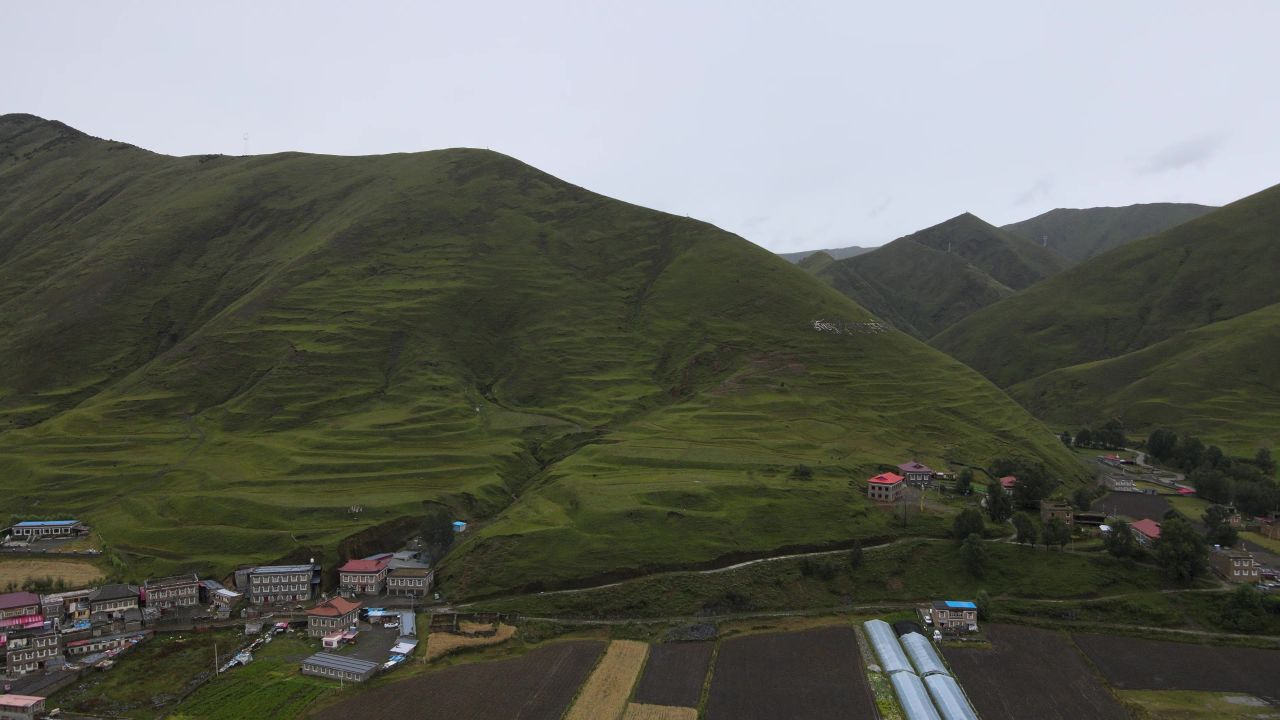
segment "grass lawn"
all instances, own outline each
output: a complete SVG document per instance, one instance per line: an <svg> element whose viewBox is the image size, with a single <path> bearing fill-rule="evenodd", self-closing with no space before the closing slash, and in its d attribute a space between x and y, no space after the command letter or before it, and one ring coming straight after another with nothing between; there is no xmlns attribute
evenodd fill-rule
<svg viewBox="0 0 1280 720"><path fill-rule="evenodd" d="M328 694L338 692L338 682L302 675L299 669L301 660L317 651L316 643L299 633L291 632L279 636L271 643L262 647L248 666L234 668L202 687L173 710L172 718L197 718L215 720L236 720L249 717L286 719L300 717L311 704Z"/></svg>

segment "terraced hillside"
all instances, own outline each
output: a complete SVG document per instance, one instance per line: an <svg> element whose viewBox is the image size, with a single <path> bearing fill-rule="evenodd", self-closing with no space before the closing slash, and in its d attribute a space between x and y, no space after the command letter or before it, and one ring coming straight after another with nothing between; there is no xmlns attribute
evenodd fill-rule
<svg viewBox="0 0 1280 720"><path fill-rule="evenodd" d="M1067 263L1062 257L993 226L967 212L945 222L894 241L874 251L836 262L808 263L812 271L848 297L905 332L925 340L976 311L1065 268Z"/></svg>
<svg viewBox="0 0 1280 720"><path fill-rule="evenodd" d="M1135 240L1153 235L1213 211L1214 207L1188 203L1150 203L1118 207L1103 207L1079 209L1058 208L1026 220L1003 226L1002 229L1034 243L1043 243L1047 247L1075 264Z"/></svg>
<svg viewBox="0 0 1280 720"><path fill-rule="evenodd" d="M1280 189L1278 185L1149 238L1139 240L1097 257L974 314L932 339L933 344L976 368L1041 415L1056 422L1092 422L1120 415L1135 430L1145 430L1157 424L1182 426L1241 452L1280 444L1279 406L1275 392L1275 304L1280 302L1280 286L1273 279L1280 260Z"/></svg>
<svg viewBox="0 0 1280 720"><path fill-rule="evenodd" d="M239 563L318 554L332 561L342 540L364 529L414 523L434 501L474 524L441 572L454 598L659 565L701 562L730 553L883 533L889 516L869 506L849 479L912 455L931 463L1018 454L1038 457L1069 478L1078 468L1044 427L975 372L901 333L879 330L865 310L780 258L705 223L658 213L590 193L495 152L462 149L372 157L306 155L166 157L28 116L0 119L0 513L82 516L99 531L128 576L188 569L220 573Z"/></svg>

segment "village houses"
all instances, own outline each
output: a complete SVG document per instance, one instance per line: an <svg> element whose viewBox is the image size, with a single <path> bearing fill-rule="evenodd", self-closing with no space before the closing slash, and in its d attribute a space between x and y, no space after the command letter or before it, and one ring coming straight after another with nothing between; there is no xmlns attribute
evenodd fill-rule
<svg viewBox="0 0 1280 720"><path fill-rule="evenodd" d="M315 587L318 583L318 568L313 564L266 566L250 568L237 572L237 587L243 588L247 586L250 602L254 604L299 603L307 601L313 596ZM242 572L245 582L241 585Z"/></svg>
<svg viewBox="0 0 1280 720"><path fill-rule="evenodd" d="M30 521L19 522L8 528L7 532L11 540L30 542L53 538L67 538L82 535L88 533L88 528L76 520L72 519L64 520Z"/></svg>
<svg viewBox="0 0 1280 720"><path fill-rule="evenodd" d="M1228 582L1253 584L1259 581L1261 572L1259 565L1252 554L1242 547L1239 549L1215 547L1210 554L1209 563L1216 573Z"/></svg>
<svg viewBox="0 0 1280 720"><path fill-rule="evenodd" d="M917 486L922 486L932 481L935 473L931 468L922 464L915 460L901 464L897 466L900 474L904 478L908 485Z"/></svg>
<svg viewBox="0 0 1280 720"><path fill-rule="evenodd" d="M373 556L369 558L350 560L339 569L339 585L341 589L359 595L379 595L383 590L389 566L393 557L390 553Z"/></svg>
<svg viewBox="0 0 1280 720"><path fill-rule="evenodd" d="M336 597L326 602L321 603L306 612L308 622L307 631L311 637L322 637L331 633L344 631L354 626L358 619L362 603L340 597Z"/></svg>
<svg viewBox="0 0 1280 720"><path fill-rule="evenodd" d="M196 574L192 573L145 581L143 587L143 594L147 607L162 610L168 610L176 608L197 606L200 601L199 594L200 582Z"/></svg>
<svg viewBox="0 0 1280 720"><path fill-rule="evenodd" d="M0 694L0 720L34 720L34 718L45 716L45 697L14 694Z"/></svg>
<svg viewBox="0 0 1280 720"><path fill-rule="evenodd" d="M1067 502L1060 500L1042 500L1040 503L1040 516L1042 523L1047 523L1054 519L1060 520L1063 524L1069 528L1074 527L1075 515L1073 507Z"/></svg>
<svg viewBox="0 0 1280 720"><path fill-rule="evenodd" d="M976 632L978 628L977 605L969 601L946 600L933 602L929 610L929 615L934 627L942 631L953 631Z"/></svg>
<svg viewBox="0 0 1280 720"><path fill-rule="evenodd" d="M1160 524L1152 519L1144 518L1131 523L1130 528L1136 540L1143 546L1148 547L1155 543L1159 539L1161 532Z"/></svg>
<svg viewBox="0 0 1280 720"><path fill-rule="evenodd" d="M92 591L89 596L91 614L104 613L109 616L118 616L131 609L139 609L140 590L138 586L123 584L107 584L99 587Z"/></svg>

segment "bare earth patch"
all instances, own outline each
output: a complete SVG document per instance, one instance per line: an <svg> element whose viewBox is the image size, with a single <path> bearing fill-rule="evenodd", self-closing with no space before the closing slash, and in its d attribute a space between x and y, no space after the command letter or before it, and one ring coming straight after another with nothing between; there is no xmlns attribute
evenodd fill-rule
<svg viewBox="0 0 1280 720"><path fill-rule="evenodd" d="M617 720L622 716L633 688L643 666L649 649L647 643L625 640L611 641L604 657L589 677L581 692L568 713L565 720Z"/></svg>
<svg viewBox="0 0 1280 720"><path fill-rule="evenodd" d="M86 587L104 578L104 573L97 567L87 562L70 560L13 559L0 561L0 590L9 587L11 583L19 589L28 580L42 581L48 577L54 581L61 579L69 589Z"/></svg>
<svg viewBox="0 0 1280 720"><path fill-rule="evenodd" d="M471 637L444 632L437 632L428 634L426 658L428 662L461 649L494 645L500 644L512 638L516 632L516 627L500 623L494 636L486 637Z"/></svg>

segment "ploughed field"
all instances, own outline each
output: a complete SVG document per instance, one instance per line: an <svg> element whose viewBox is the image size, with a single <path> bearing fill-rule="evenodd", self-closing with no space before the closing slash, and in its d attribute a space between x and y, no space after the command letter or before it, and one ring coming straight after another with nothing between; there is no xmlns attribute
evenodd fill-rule
<svg viewBox="0 0 1280 720"><path fill-rule="evenodd" d="M815 720L877 717L870 688L867 682L853 629L849 627L831 627L791 633L754 635L724 640L717 656L706 711L707 720L768 720L780 718Z"/></svg>
<svg viewBox="0 0 1280 720"><path fill-rule="evenodd" d="M654 645L650 650L649 659L635 691L635 702L654 705L696 707L699 703L714 649L714 642L685 642Z"/></svg>
<svg viewBox="0 0 1280 720"><path fill-rule="evenodd" d="M1111 492L1092 503L1091 508L1096 511L1104 511L1110 514L1120 515L1135 519L1149 518L1159 522L1171 508L1168 500L1158 495L1151 495L1140 493L1125 493Z"/></svg>
<svg viewBox="0 0 1280 720"><path fill-rule="evenodd" d="M427 720L507 720L518 717L524 720L560 720L603 652L605 643L594 641L574 641L552 644L515 659L460 665L378 688L329 707L313 716L321 720L421 718Z"/></svg>
<svg viewBox="0 0 1280 720"><path fill-rule="evenodd" d="M1097 667L1107 682L1118 689L1135 690L1183 690L1249 693L1280 704L1280 651L1253 648L1209 646L1104 635L1081 634L1075 636L1075 642Z"/></svg>
<svg viewBox="0 0 1280 720"><path fill-rule="evenodd" d="M1084 717L1093 720L1127 720L1130 716L1096 675L1065 634L1017 626L987 625L986 633L992 644L992 649L944 648L944 654L964 690L983 720L1034 718L1046 720L1077 720Z"/></svg>

